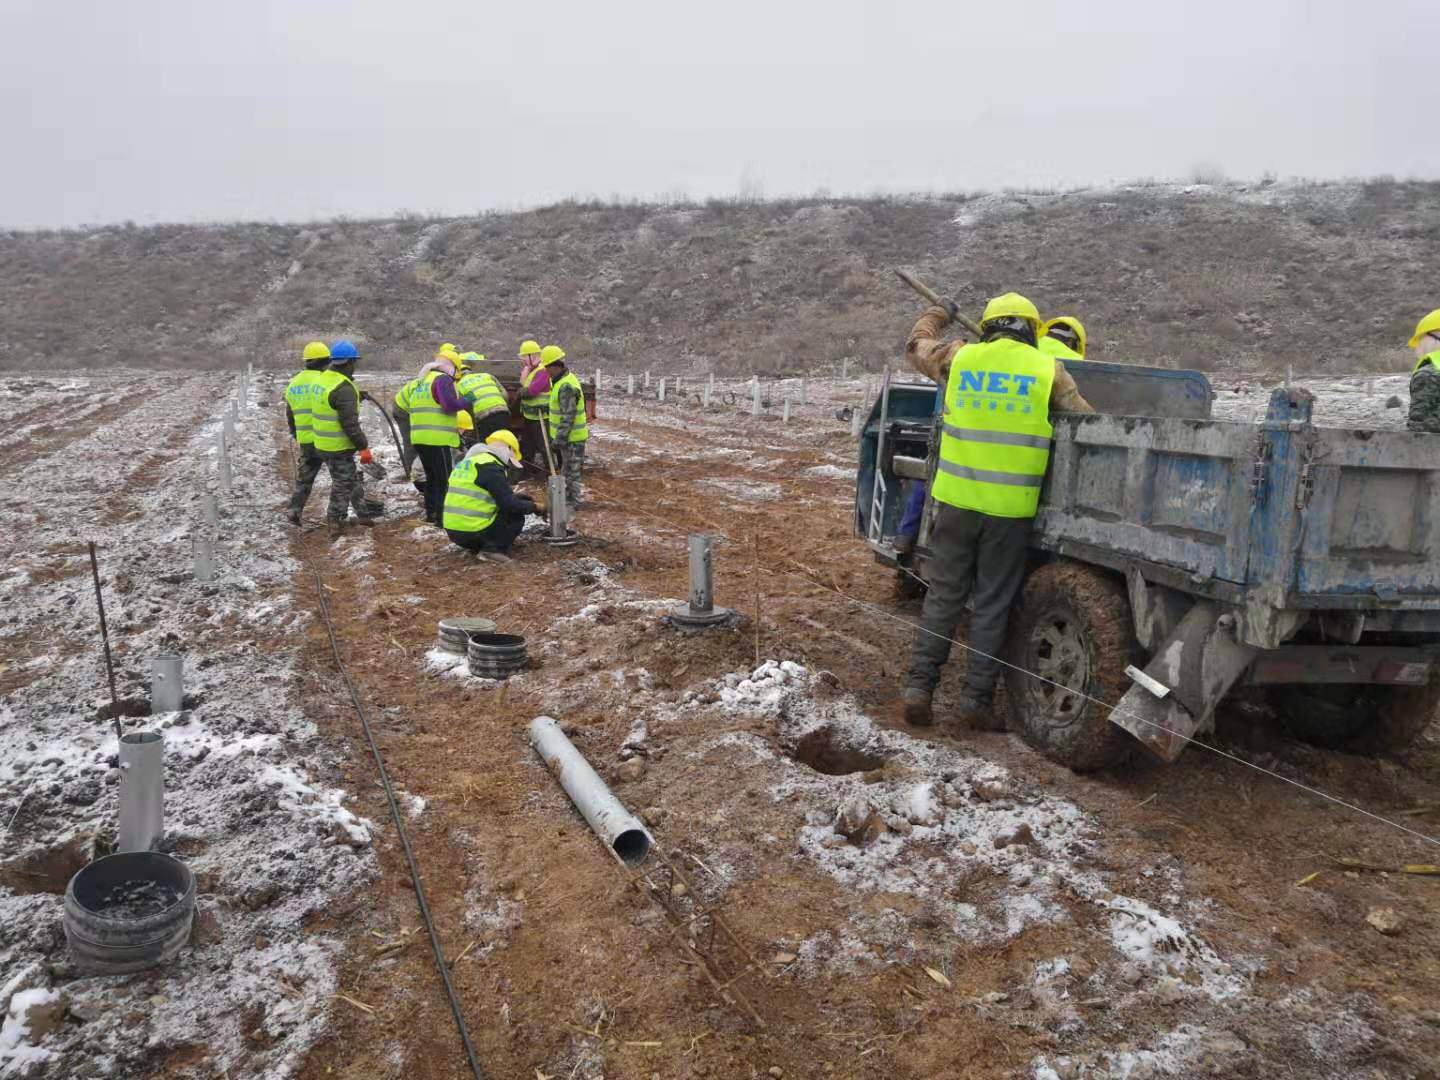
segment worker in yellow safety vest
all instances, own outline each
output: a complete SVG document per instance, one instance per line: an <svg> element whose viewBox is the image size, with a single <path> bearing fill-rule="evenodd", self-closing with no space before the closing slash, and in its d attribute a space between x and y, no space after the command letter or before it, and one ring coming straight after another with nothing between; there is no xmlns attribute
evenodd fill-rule
<svg viewBox="0 0 1440 1080"><path fill-rule="evenodd" d="M316 477L323 466L323 460L314 448L313 425L313 406L315 398L322 392L318 377L330 363L330 349L323 341L311 341L304 346L302 352L303 369L292 378L284 393L288 427L297 444L298 455L294 488L286 516L291 523L298 526Z"/></svg>
<svg viewBox="0 0 1440 1080"><path fill-rule="evenodd" d="M1093 412L1062 363L1037 349L1040 320L1035 306L1022 295L1008 293L990 300L980 321L981 341L969 344L943 340L941 335L957 314L953 301L927 310L915 324L906 346L910 364L945 387L938 463L929 496L938 504L929 546L930 579L903 699L905 721L922 726L932 723L932 697L967 601L973 596L965 688L957 710L963 722L980 727L991 726L991 703L999 668L998 659L1012 602L1022 581L1029 536L1049 458L1052 411Z"/></svg>
<svg viewBox="0 0 1440 1080"><path fill-rule="evenodd" d="M1416 358L1409 385L1410 397L1407 426L1410 431L1440 433L1440 309L1432 311L1420 320L1409 342Z"/></svg>
<svg viewBox="0 0 1440 1080"><path fill-rule="evenodd" d="M378 521L363 512L363 490L359 482L356 465L357 451L360 464L371 465L372 456L359 420L360 392L351 379L360 354L350 341L339 341L330 347L330 367L315 377L322 392L315 396L312 411L313 446L330 472L331 488L327 515L332 539L342 536L347 524L349 508L354 506L357 524L372 526Z"/></svg>
<svg viewBox="0 0 1440 1080"><path fill-rule="evenodd" d="M564 363L565 353L559 346L549 345L542 352L542 364L550 372L551 389L546 418L551 449L558 458L557 467L564 472L567 508L572 512L580 507L582 473L588 434L588 422L583 388L578 378Z"/></svg>
<svg viewBox="0 0 1440 1080"><path fill-rule="evenodd" d="M1086 355L1086 331L1081 321L1072 316L1060 316L1051 319L1044 324L1037 346L1042 353L1063 360L1083 360Z"/></svg>
<svg viewBox="0 0 1440 1080"><path fill-rule="evenodd" d="M510 486L507 469L518 467L519 444L513 432L501 430L492 433L486 441L471 448L450 474L442 523L452 542L488 561L509 562L508 551L523 528L526 516L539 512L536 504L527 496L517 496Z"/></svg>
<svg viewBox="0 0 1440 1080"><path fill-rule="evenodd" d="M440 527L445 490L451 468L451 452L460 446L460 431L457 414L466 408L456 389L456 374L462 362L453 344L445 343L437 351L433 360L422 367L416 378L402 386L395 396L396 416L410 460L418 455L425 470L424 501L426 522Z"/></svg>
<svg viewBox="0 0 1440 1080"><path fill-rule="evenodd" d="M518 356L521 362L519 385L514 395L514 404L519 408L522 418L520 437L522 465L543 476L548 474L542 439L543 435L542 425L549 402L551 385L550 374L541 363L542 349L536 341L528 339L521 343Z"/></svg>
<svg viewBox="0 0 1440 1080"><path fill-rule="evenodd" d="M484 355L473 352L467 352L460 355L457 369L459 376L456 382L457 392L474 421L474 442L485 442L494 431L509 427L510 409L505 391L493 374L479 368L485 361Z"/></svg>

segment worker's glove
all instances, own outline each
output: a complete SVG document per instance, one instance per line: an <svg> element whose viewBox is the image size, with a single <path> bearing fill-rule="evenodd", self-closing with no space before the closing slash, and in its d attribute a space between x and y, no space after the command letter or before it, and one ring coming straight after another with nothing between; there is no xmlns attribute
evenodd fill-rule
<svg viewBox="0 0 1440 1080"><path fill-rule="evenodd" d="M367 448L359 452L359 462L363 465L371 465L373 462L373 457L371 451Z"/></svg>
<svg viewBox="0 0 1440 1080"><path fill-rule="evenodd" d="M540 512L539 508L533 500L527 497L519 497L518 501L524 513L528 515L538 515Z"/></svg>
<svg viewBox="0 0 1440 1080"><path fill-rule="evenodd" d="M953 323L958 319L959 313L959 309L957 304L953 299L947 298L941 298L939 306L945 311L948 321Z"/></svg>

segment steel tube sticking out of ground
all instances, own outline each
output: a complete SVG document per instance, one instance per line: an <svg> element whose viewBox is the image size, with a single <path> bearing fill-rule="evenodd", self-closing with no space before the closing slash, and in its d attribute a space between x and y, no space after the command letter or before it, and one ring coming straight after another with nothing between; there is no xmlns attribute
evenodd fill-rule
<svg viewBox="0 0 1440 1080"><path fill-rule="evenodd" d="M553 718L541 716L534 719L528 729L531 744L589 825L610 851L623 864L630 867L640 866L648 855L652 840L640 821L628 812L566 736Z"/></svg>
<svg viewBox="0 0 1440 1080"><path fill-rule="evenodd" d="M650 371L646 370L644 373L644 389L648 390L650 387Z"/></svg>
<svg viewBox="0 0 1440 1080"><path fill-rule="evenodd" d="M690 574L690 606L693 612L710 612L713 608L713 538L707 534L695 534L688 537L689 570Z"/></svg>
<svg viewBox="0 0 1440 1080"><path fill-rule="evenodd" d="M210 583L214 576L214 557L212 541L208 535L197 535L192 538L193 550L193 569L195 580L201 583Z"/></svg>
<svg viewBox="0 0 1440 1080"><path fill-rule="evenodd" d="M674 393L677 400L683 400L683 388L682 377L676 376L674 380Z"/></svg>
<svg viewBox="0 0 1440 1080"><path fill-rule="evenodd" d="M212 493L207 493L202 496L203 519L207 528L214 530L218 528L218 498Z"/></svg>
<svg viewBox="0 0 1440 1080"><path fill-rule="evenodd" d="M563 539L567 533L569 514L566 499L565 478L560 473L549 477L547 488L551 537L555 539Z"/></svg>
<svg viewBox="0 0 1440 1080"><path fill-rule="evenodd" d="M713 383L704 387L702 393L702 406L707 409L710 407Z"/></svg>
<svg viewBox="0 0 1440 1080"><path fill-rule="evenodd" d="M151 731L129 732L121 738L118 755L120 772L118 852L152 851L164 836L163 738L159 733Z"/></svg>
<svg viewBox="0 0 1440 1080"><path fill-rule="evenodd" d="M842 381L848 380L848 360L842 360L841 365L841 372L840 377Z"/></svg>
<svg viewBox="0 0 1440 1080"><path fill-rule="evenodd" d="M181 711L183 700L183 658L175 654L158 654L151 659L151 713L156 714Z"/></svg>
<svg viewBox="0 0 1440 1080"><path fill-rule="evenodd" d="M635 393L635 377L633 373L627 374L627 388L626 392L628 396L633 396Z"/></svg>
<svg viewBox="0 0 1440 1080"><path fill-rule="evenodd" d="M789 422L791 413L791 401L788 397L783 401L782 422L786 424Z"/></svg>
<svg viewBox="0 0 1440 1080"><path fill-rule="evenodd" d="M217 477L220 491L228 496L232 491L232 475L228 455L223 452L219 456Z"/></svg>
<svg viewBox="0 0 1440 1080"><path fill-rule="evenodd" d="M760 388L758 378L752 379L752 416L759 416L761 412L761 403Z"/></svg>
<svg viewBox="0 0 1440 1080"><path fill-rule="evenodd" d="M851 415L851 437L857 439L859 438L862 432L864 421L864 414L861 406L856 406Z"/></svg>
<svg viewBox="0 0 1440 1080"><path fill-rule="evenodd" d="M663 377L659 379L657 397L659 402L663 404L666 398L666 379Z"/></svg>

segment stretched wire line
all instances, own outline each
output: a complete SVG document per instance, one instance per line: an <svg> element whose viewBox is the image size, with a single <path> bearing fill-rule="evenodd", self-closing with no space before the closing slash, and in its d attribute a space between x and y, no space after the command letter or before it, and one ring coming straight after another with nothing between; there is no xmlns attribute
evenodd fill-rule
<svg viewBox="0 0 1440 1080"><path fill-rule="evenodd" d="M318 570L313 570L321 614L339 673L346 686L360 721L379 774L406 860L422 920L426 928L436 963L471 1070L476 1080L484 1080L450 976L449 970L425 895L417 862L409 842L402 815L381 754L357 691L343 664L324 592L325 586Z"/></svg>
<svg viewBox="0 0 1440 1080"><path fill-rule="evenodd" d="M1440 840L1342 799L1263 767L1220 748L1173 730L1152 720L1060 683L959 641L931 631L922 625L850 596L838 589L808 576L777 568L778 572L804 580L811 584L831 591L846 600L936 638L947 641L969 652L1031 677L1107 709L1110 713L1135 719L1149 726L1235 762L1374 820L1390 826L1434 846L1440 847ZM924 580L902 566L902 571L924 584Z"/></svg>
<svg viewBox="0 0 1440 1080"><path fill-rule="evenodd" d="M1275 772L1201 740L1170 729L1156 722L1012 663L984 652L956 639L935 633L920 624L847 594L838 588L808 575L773 567L775 571L831 592L847 601L925 634L950 643L963 649L1103 707L1112 714L1133 718L1165 733L1278 780L1375 821L1389 826L1433 846L1440 847L1440 840L1343 799ZM689 532L688 526L616 500L615 504L625 509L647 515L683 532ZM899 569L922 584L928 584L906 567Z"/></svg>

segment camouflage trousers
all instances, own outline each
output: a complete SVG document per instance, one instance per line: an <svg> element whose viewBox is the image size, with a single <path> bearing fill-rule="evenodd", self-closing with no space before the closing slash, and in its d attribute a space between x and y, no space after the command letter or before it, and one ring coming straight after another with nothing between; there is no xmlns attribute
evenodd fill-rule
<svg viewBox="0 0 1440 1080"><path fill-rule="evenodd" d="M311 493L315 480L322 469L328 465L331 482L327 519L332 522L345 522L348 508L353 506L357 516L363 516L364 487L359 479L355 451L319 452L310 447L301 446L295 485L289 505L290 512L297 516L302 512Z"/></svg>
<svg viewBox="0 0 1440 1080"><path fill-rule="evenodd" d="M567 443L563 451L562 473L565 479L567 505L572 511L581 505L582 487L582 474L586 446L585 442Z"/></svg>

